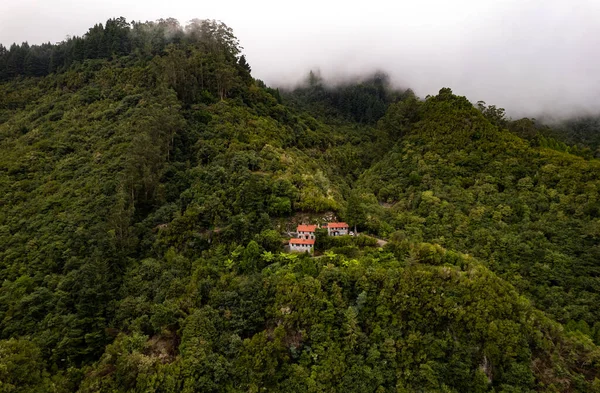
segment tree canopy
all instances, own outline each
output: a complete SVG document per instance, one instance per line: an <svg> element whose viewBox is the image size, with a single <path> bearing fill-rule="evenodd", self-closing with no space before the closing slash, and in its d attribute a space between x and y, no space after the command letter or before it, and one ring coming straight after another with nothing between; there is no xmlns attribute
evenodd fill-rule
<svg viewBox="0 0 600 393"><path fill-rule="evenodd" d="M333 86L311 72L306 84L293 90L273 89L251 76L251 68L232 29L219 21L194 19L184 27L174 18L142 23L116 18L57 44L0 46L0 392L261 392L600 392L600 164L584 141L531 119L507 120L502 109L482 102L474 104L445 87L436 95L421 100L411 90L393 88L383 73ZM298 223L322 224L332 220L345 221L357 229L360 236L329 237L324 229L317 230L316 256L286 252L284 246Z"/></svg>

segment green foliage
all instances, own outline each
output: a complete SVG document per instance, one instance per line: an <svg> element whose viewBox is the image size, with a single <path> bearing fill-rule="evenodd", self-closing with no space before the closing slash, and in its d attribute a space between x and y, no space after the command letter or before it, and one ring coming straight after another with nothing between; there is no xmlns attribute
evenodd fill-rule
<svg viewBox="0 0 600 393"><path fill-rule="evenodd" d="M62 42L55 44L29 45L25 42L21 46L15 43L8 50L0 46L0 81L22 76L44 76L54 72L63 72L75 63L93 59L108 59L124 56L142 59L161 54L171 45L185 45L209 54L214 59L222 60L226 58L237 65L237 57L241 50L239 43L231 28L219 21L193 19L183 28L175 18L161 19L155 22L127 22L124 16L107 20L105 25L97 24L81 37L71 37ZM250 66L240 58L239 67L229 67L224 65L215 68L208 64L207 75L214 73L222 93L226 93L226 88L229 84L230 74L238 73L233 68L238 68L240 75L249 76Z"/></svg>
<svg viewBox="0 0 600 393"><path fill-rule="evenodd" d="M545 134L546 137L554 138L569 145L570 149L581 150L596 158L600 158L600 118L596 115L584 115L571 118L557 122L548 122L549 126L547 126L548 130Z"/></svg>
<svg viewBox="0 0 600 393"><path fill-rule="evenodd" d="M379 216L409 239L438 243L445 247L475 255L489 261L489 267L533 298L538 306L563 322L583 319L591 325L600 318L598 283L597 247L594 228L598 217L599 163L541 147L534 148L521 139L493 125L462 97L457 97L446 91L440 91L440 95L428 99L422 105L421 120L413 125L410 133L390 154L363 174L358 186L374 193L377 198L388 206Z"/></svg>
<svg viewBox="0 0 600 393"><path fill-rule="evenodd" d="M213 273L212 289L199 307L184 318L178 357L169 356L170 336L148 339L139 335L121 336L111 345L83 382L84 391L130 391L143 389L220 391L265 389L273 391L304 391L311 386L338 391L372 391L374 385L382 391L395 391L399 385L408 391L529 391L538 386L552 386L561 391L570 386L568 381L577 375L575 369L597 375L600 351L581 336L565 337L561 328L534 308L509 285L472 258L448 252L434 245L404 245L417 248L419 264L403 269L403 263L384 251L375 251L354 259L330 253L318 260L307 257L290 259L275 269L264 269L257 280L244 275L223 277ZM594 382L581 380L578 391L588 391ZM201 269L213 269L214 264L208 259L196 266ZM196 286L206 275L193 275L189 285ZM218 258L218 254L210 253L209 259ZM557 369L549 367L549 358Z"/></svg>
<svg viewBox="0 0 600 393"><path fill-rule="evenodd" d="M284 98L292 104L300 108L307 109L322 116L344 119L359 123L374 124L384 115L389 104L404 96L414 95L409 89L405 92L396 91L391 88L388 75L382 72L376 72L363 80L350 81L333 86L327 85L318 72L310 71L304 85L293 90L284 92Z"/></svg>
<svg viewBox="0 0 600 393"><path fill-rule="evenodd" d="M395 140L401 138L410 130L410 126L418 121L420 117L419 109L420 107L420 102L411 90L409 90L406 95L405 99L396 103L391 104L388 108L384 116L378 121L378 127L385 131Z"/></svg>
<svg viewBox="0 0 600 393"><path fill-rule="evenodd" d="M478 108L446 89L422 102L410 91L392 91L384 74L330 88L313 72L305 87L282 93L251 77L250 68L231 29L217 21L193 20L184 29L173 19L131 24L120 18L92 27L87 34L56 45L0 47L0 89L0 392L167 392L224 391L465 392L598 391L600 374L599 239L600 235L599 165L586 150L540 132L540 127L528 118L508 123L501 109L481 103ZM305 216L316 222L343 219L362 231L360 236L328 237L325 230L316 230L316 256L284 253L282 240Z"/></svg>
<svg viewBox="0 0 600 393"><path fill-rule="evenodd" d="M51 391L51 384L45 369L40 350L33 343L24 339L20 340L14 339L4 340L0 341L0 391L5 392L34 392Z"/></svg>
<svg viewBox="0 0 600 393"><path fill-rule="evenodd" d="M350 194L347 201L347 206L344 214L349 225L354 227L355 234L358 226L363 226L366 219L366 216L364 204L362 197L358 191L354 190Z"/></svg>

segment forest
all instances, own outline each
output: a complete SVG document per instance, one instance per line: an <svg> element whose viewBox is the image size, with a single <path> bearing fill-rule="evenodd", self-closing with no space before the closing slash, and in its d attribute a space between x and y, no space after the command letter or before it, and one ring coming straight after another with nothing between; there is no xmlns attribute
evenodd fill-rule
<svg viewBox="0 0 600 393"><path fill-rule="evenodd" d="M600 392L600 161L597 117L587 116L557 122L508 118L502 108L458 96L445 86L435 96L419 97L411 90L394 87L382 71L333 85L312 70L304 83L292 89L274 88L255 78L232 29L220 21L195 19L184 26L174 19L134 23L117 17L57 44L0 46L0 392L424 392L459 393ZM285 252L288 238L297 223L323 223L332 217L354 226L362 236L330 238L318 232L315 255Z"/></svg>

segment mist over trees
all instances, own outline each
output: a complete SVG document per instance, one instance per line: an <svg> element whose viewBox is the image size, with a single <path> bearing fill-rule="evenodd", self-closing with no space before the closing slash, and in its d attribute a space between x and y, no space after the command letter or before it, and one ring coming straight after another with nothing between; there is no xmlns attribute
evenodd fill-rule
<svg viewBox="0 0 600 393"><path fill-rule="evenodd" d="M311 70L302 84L292 89L282 87L280 91L290 104L295 105L303 109L329 116L337 116L344 119L364 124L374 124L384 115L388 105L393 102L400 100L414 93L409 89L397 89L392 86L386 73L379 71L360 78L344 80L334 83L324 80L318 71Z"/></svg>
<svg viewBox="0 0 600 393"><path fill-rule="evenodd" d="M333 85L312 72L298 89L273 89L256 79L231 28L220 22L196 19L184 27L172 19L137 24L117 18L57 45L16 45L1 50L0 113L0 392L17 392L375 392L505 393L522 392L600 392L600 162L587 142L595 123L587 120L555 128L529 118L512 120L496 105L471 101L444 87L435 95L419 99L411 89L394 89L383 72ZM347 221L360 236L328 236L325 229L316 230L315 255L288 252L285 246L298 224L323 224L334 221Z"/></svg>
<svg viewBox="0 0 600 393"><path fill-rule="evenodd" d="M6 80L20 76L43 76L50 73L66 71L73 63L94 59L108 59L127 56L134 60L138 58L150 58L163 52L169 44L191 44L218 55L237 57L241 49L238 41L231 29L224 24L213 20L204 20L194 19L184 26L174 18L162 19L155 22L127 22L124 17L108 19L105 24L100 23L93 26L87 33L80 37L71 37L57 44L30 45L26 42L19 45L15 43L8 48L0 45L0 80Z"/></svg>

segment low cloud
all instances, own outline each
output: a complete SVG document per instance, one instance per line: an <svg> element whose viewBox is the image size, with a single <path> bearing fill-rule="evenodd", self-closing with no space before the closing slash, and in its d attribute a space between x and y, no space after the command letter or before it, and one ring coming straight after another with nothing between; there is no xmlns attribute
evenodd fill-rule
<svg viewBox="0 0 600 393"><path fill-rule="evenodd" d="M267 0L252 2L243 1L203 2L180 0L165 1L147 0L141 8L135 0L81 0L75 10L67 0L4 0L0 6L0 40L5 46L14 41L35 43L60 41L67 35L82 35L92 24L123 15L129 20L154 20L160 18L175 17L184 23L194 18L218 19L233 28L240 41L255 76L274 86L291 86L304 79L310 69L319 69L325 79L336 81L382 70L388 73L393 84L400 87L410 87L421 97L436 93L442 87L451 87L455 93L467 96L473 103L479 100L505 108L511 117L550 115L557 117L600 112L600 23L600 1L581 0L574 3L561 0L509 0L493 2L469 0L426 0L418 2L395 2L376 0L356 4L347 2L310 0L292 3Z"/></svg>
<svg viewBox="0 0 600 393"><path fill-rule="evenodd" d="M267 36L262 43L251 42L246 45L250 61L257 76L272 84L287 86L300 80L309 69L319 69L325 79L337 80L378 70L386 71L397 86L413 88L419 96L434 94L442 87L451 87L456 94L466 95L473 102L481 100L507 109L508 114L513 117L551 115L558 117L589 113L600 113L600 23L600 2L579 2L577 7L567 3L554 1L534 2L522 1L518 2L504 2L502 6L487 8L480 5L472 10L463 9L464 14L450 12L445 19L435 15L429 20L426 15L420 19L397 18L397 25L386 24L361 26L341 26L337 29L310 30L303 33L295 32L267 43ZM248 42L242 37L243 45Z"/></svg>

